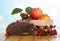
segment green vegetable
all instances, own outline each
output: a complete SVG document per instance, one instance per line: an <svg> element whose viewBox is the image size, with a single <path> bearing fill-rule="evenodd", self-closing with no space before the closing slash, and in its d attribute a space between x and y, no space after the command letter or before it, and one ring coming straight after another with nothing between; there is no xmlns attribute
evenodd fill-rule
<svg viewBox="0 0 60 41"><path fill-rule="evenodd" d="M30 7L28 7L24 10L29 14L30 14L32 10L32 8Z"/></svg>
<svg viewBox="0 0 60 41"><path fill-rule="evenodd" d="M12 12L11 14L13 15L18 13L22 11L23 10L19 8L15 8Z"/></svg>

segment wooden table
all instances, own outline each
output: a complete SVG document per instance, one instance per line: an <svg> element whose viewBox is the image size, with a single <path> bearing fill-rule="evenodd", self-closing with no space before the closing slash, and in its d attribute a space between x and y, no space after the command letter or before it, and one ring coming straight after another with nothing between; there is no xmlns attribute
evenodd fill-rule
<svg viewBox="0 0 60 41"><path fill-rule="evenodd" d="M1 31L0 29L0 41L60 41L60 31L58 30L57 29L58 33L57 36L21 36L23 37L19 36L11 36L6 39L5 36L5 31Z"/></svg>
<svg viewBox="0 0 60 41"><path fill-rule="evenodd" d="M60 38L55 36L10 36L10 37L5 40L7 41L60 41Z"/></svg>

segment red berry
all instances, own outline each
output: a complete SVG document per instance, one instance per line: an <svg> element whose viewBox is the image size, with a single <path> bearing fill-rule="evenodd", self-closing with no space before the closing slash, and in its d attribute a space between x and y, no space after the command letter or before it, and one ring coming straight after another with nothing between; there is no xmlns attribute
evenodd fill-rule
<svg viewBox="0 0 60 41"><path fill-rule="evenodd" d="M42 29L38 29L37 34L38 35L44 35L45 34L43 30Z"/></svg>
<svg viewBox="0 0 60 41"><path fill-rule="evenodd" d="M25 13L24 18L28 18L28 14L26 14Z"/></svg>
<svg viewBox="0 0 60 41"><path fill-rule="evenodd" d="M38 36L40 33L40 29L38 29L37 34Z"/></svg>
<svg viewBox="0 0 60 41"><path fill-rule="evenodd" d="M8 38L9 36L9 35L6 31L5 37Z"/></svg>
<svg viewBox="0 0 60 41"><path fill-rule="evenodd" d="M54 25L50 25L50 29L57 27L55 26L57 25L52 26Z"/></svg>
<svg viewBox="0 0 60 41"><path fill-rule="evenodd" d="M52 27L55 28L57 26L55 25Z"/></svg>
<svg viewBox="0 0 60 41"><path fill-rule="evenodd" d="M54 28L53 27L53 25L50 25L50 29Z"/></svg>
<svg viewBox="0 0 60 41"><path fill-rule="evenodd" d="M57 35L57 33L56 29L52 29L54 30L51 30L52 35Z"/></svg>
<svg viewBox="0 0 60 41"><path fill-rule="evenodd" d="M20 20L16 20L17 23L21 21Z"/></svg>
<svg viewBox="0 0 60 41"><path fill-rule="evenodd" d="M54 34L52 35L57 35L57 32L55 28L52 33Z"/></svg>

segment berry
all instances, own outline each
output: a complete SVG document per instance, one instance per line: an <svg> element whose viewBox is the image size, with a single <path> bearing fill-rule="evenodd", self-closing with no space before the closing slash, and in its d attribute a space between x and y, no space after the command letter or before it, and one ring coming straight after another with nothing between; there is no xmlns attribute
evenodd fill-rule
<svg viewBox="0 0 60 41"><path fill-rule="evenodd" d="M53 35L57 35L57 32L55 28L52 32Z"/></svg>
<svg viewBox="0 0 60 41"><path fill-rule="evenodd" d="M26 14L25 13L24 18L28 18L28 14Z"/></svg>
<svg viewBox="0 0 60 41"><path fill-rule="evenodd" d="M8 38L9 36L9 35L6 31L5 37Z"/></svg>
<svg viewBox="0 0 60 41"><path fill-rule="evenodd" d="M42 29L38 29L37 34L38 35L44 35L45 34L43 30Z"/></svg>
<svg viewBox="0 0 60 41"><path fill-rule="evenodd" d="M51 30L53 29L48 30L53 34L51 35L57 35L57 33L56 29Z"/></svg>
<svg viewBox="0 0 60 41"><path fill-rule="evenodd" d="M52 26L54 25L50 25L50 29L57 27L55 26L57 25Z"/></svg>
<svg viewBox="0 0 60 41"><path fill-rule="evenodd" d="M20 20L16 20L17 23L21 21Z"/></svg>
<svg viewBox="0 0 60 41"><path fill-rule="evenodd" d="M55 28L57 26L55 25L52 27Z"/></svg>
<svg viewBox="0 0 60 41"><path fill-rule="evenodd" d="M50 25L50 29L54 28L53 27L53 25Z"/></svg>

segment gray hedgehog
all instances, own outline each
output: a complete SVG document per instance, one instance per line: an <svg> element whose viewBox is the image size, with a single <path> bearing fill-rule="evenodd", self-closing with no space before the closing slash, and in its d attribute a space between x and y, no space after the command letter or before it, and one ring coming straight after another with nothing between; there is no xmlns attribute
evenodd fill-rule
<svg viewBox="0 0 60 41"><path fill-rule="evenodd" d="M9 25L8 26L6 30L6 32L10 35L28 35L26 34L27 32L29 36L30 34L33 35L34 29L34 25L30 23L22 22L16 23L18 22L14 22Z"/></svg>

